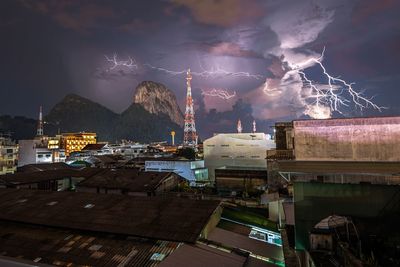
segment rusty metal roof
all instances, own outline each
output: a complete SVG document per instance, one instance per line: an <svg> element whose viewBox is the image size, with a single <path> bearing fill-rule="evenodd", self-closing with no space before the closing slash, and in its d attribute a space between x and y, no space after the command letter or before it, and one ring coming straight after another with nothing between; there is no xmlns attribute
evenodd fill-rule
<svg viewBox="0 0 400 267"><path fill-rule="evenodd" d="M3 222L0 221L0 255L33 261L37 264L48 264L62 266L116 266L120 264L122 266L154 266L161 262L171 254L182 243L148 239L83 232L72 230L60 229L29 225L17 223Z"/></svg>
<svg viewBox="0 0 400 267"><path fill-rule="evenodd" d="M48 226L107 233L129 235L148 238L192 243L196 241L201 232L220 203L219 201L205 200L197 200L167 197L135 197L123 195L116 195L70 192L52 192L37 190L5 189L0 189L0 220L13 221Z"/></svg>

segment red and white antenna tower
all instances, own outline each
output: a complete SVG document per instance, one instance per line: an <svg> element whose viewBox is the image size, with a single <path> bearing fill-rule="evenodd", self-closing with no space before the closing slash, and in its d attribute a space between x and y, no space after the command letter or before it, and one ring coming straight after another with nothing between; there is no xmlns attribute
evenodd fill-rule
<svg viewBox="0 0 400 267"><path fill-rule="evenodd" d="M183 144L184 146L195 147L197 146L197 135L195 125L193 102L191 90L191 81L192 77L191 74L190 69L188 69L187 74L186 81L187 79L187 92L186 103L185 118L184 123L185 121L184 130L184 140Z"/></svg>
<svg viewBox="0 0 400 267"><path fill-rule="evenodd" d="M237 125L237 129L238 133L242 133L242 128L241 121L239 118Z"/></svg>
<svg viewBox="0 0 400 267"><path fill-rule="evenodd" d="M252 124L253 128L253 133L256 133L256 122L254 119Z"/></svg>
<svg viewBox="0 0 400 267"><path fill-rule="evenodd" d="M42 110L42 106L40 106L39 115L37 130L37 136L43 136L43 119Z"/></svg>

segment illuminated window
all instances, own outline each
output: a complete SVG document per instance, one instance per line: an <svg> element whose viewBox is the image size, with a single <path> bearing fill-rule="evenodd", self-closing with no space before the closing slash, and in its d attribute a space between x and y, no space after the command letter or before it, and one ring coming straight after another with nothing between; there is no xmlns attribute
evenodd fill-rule
<svg viewBox="0 0 400 267"><path fill-rule="evenodd" d="M96 205L92 204L87 204L83 207L86 209L89 209L94 207Z"/></svg>

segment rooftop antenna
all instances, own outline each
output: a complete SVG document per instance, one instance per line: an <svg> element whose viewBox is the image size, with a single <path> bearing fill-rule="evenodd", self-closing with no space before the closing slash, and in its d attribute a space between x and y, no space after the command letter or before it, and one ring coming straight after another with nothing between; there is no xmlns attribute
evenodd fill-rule
<svg viewBox="0 0 400 267"><path fill-rule="evenodd" d="M42 106L40 106L39 112L39 116L37 130L37 136L43 136L43 119L42 110Z"/></svg>
<svg viewBox="0 0 400 267"><path fill-rule="evenodd" d="M239 118L237 125L237 131L238 133L242 133L242 128L241 121Z"/></svg>

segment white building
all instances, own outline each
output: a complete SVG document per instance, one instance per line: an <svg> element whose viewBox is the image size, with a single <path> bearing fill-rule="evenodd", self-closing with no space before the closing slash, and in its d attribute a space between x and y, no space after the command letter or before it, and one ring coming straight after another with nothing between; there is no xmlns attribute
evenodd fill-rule
<svg viewBox="0 0 400 267"><path fill-rule="evenodd" d="M80 151L74 152L69 155L68 159L68 163L71 163L75 161L80 160L86 161L90 159L94 156L111 155L118 155L122 156L126 159L131 159L136 158L143 155L149 151L148 145L146 144L133 143L117 144L98 143L96 144L90 144L86 146Z"/></svg>
<svg viewBox="0 0 400 267"><path fill-rule="evenodd" d="M13 173L16 171L17 161L17 157L18 147L11 139L3 137L0 137L0 175Z"/></svg>
<svg viewBox="0 0 400 267"><path fill-rule="evenodd" d="M39 138L31 140L19 140L19 149L18 166L23 166L27 164L46 163L65 162L66 157L65 150L58 148L58 146L53 148L49 142L49 139L45 138Z"/></svg>
<svg viewBox="0 0 400 267"><path fill-rule="evenodd" d="M169 172L173 172L181 176L189 181L191 186L207 183L208 181L208 170L204 166L204 160L190 160L168 159L155 159L153 160L145 160L145 171Z"/></svg>
<svg viewBox="0 0 400 267"><path fill-rule="evenodd" d="M263 133L231 133L229 134L218 134L204 141L203 145L204 153L205 167L208 168L209 174L209 178L211 181L215 181L215 169L224 166L249 167L266 167L266 150L275 148L275 142L269 138L269 136Z"/></svg>

